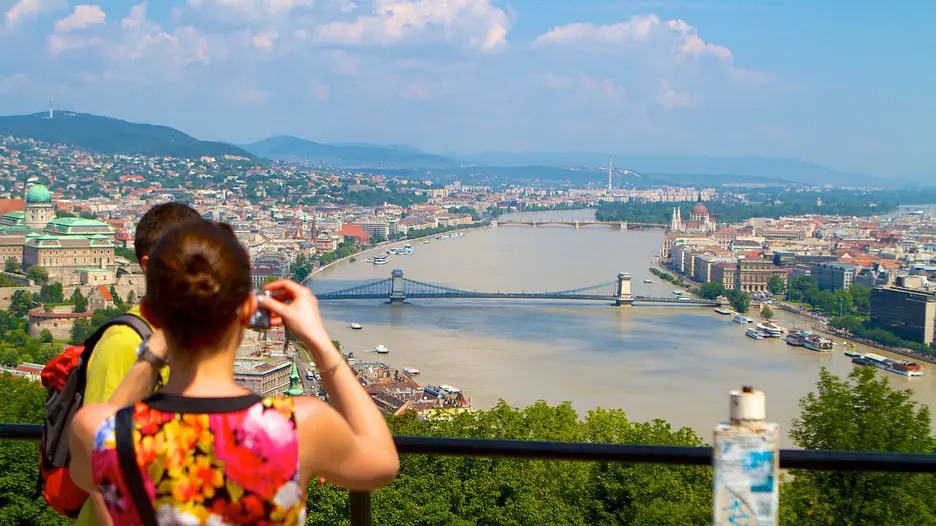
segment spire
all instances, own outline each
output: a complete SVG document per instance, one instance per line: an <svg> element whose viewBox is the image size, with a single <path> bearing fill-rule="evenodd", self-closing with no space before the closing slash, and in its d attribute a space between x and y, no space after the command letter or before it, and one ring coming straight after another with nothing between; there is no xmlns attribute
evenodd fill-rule
<svg viewBox="0 0 936 526"><path fill-rule="evenodd" d="M296 354L294 353L289 377L290 381L289 386L285 392L286 395L291 396L300 396L304 394L304 390L302 386L301 379L297 365Z"/></svg>

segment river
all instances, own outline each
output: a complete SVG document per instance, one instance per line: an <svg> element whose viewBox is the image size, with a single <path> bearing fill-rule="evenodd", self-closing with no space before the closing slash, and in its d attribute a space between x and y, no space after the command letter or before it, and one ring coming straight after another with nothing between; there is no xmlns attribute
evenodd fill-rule
<svg viewBox="0 0 936 526"><path fill-rule="evenodd" d="M463 389L477 408L489 408L501 398L513 405L526 405L542 399L552 404L568 401L582 414L595 406L623 409L634 420L665 419L677 427L689 426L709 440L713 426L728 415L728 391L748 383L768 393L768 418L787 428L799 413L798 400L813 389L821 366L843 377L854 367L839 344L831 354L787 346L781 339L755 341L744 336L744 327L704 307L644 307L616 308L599 302L464 300L438 299L393 306L380 301L323 301L322 310L329 333L358 358L375 358L365 352L382 343L392 352L380 358L398 368L415 367L421 371L421 383L446 383ZM634 295L672 296L673 286L658 281L649 271L651 261L661 248L661 230L624 231L596 225L577 229L560 226L501 226L468 231L464 237L413 243L415 255L393 256L390 265L376 266L363 261L339 263L317 274L309 285L316 291L335 290L365 281L389 277L391 269L400 268L409 279L459 288L486 291L527 291L564 290L612 281L620 270L632 274ZM895 387L915 389L914 399L932 406L936 399L936 366L923 364L926 377L907 378L881 371ZM518 213L501 219L546 220L587 220L593 217L593 210ZM810 327L809 322L777 309L777 323L787 327ZM351 322L361 323L365 329L356 332L348 327ZM860 346L855 350L881 352ZM793 445L784 435L783 446Z"/></svg>

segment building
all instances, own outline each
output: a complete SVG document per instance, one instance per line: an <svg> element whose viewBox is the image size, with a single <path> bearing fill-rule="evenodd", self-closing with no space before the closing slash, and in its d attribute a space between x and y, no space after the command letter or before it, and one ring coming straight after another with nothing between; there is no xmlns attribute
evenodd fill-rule
<svg viewBox="0 0 936 526"><path fill-rule="evenodd" d="M811 268L811 274L817 282L819 288L825 290L837 290L850 288L857 272L857 267L853 265L834 262L821 262L814 264Z"/></svg>
<svg viewBox="0 0 936 526"><path fill-rule="evenodd" d="M48 329L51 333L54 339L63 340L67 340L71 338L71 330L76 319L87 319L89 322L93 315L93 312L74 313L72 305L65 305L52 308L51 312L46 312L44 308L36 308L29 311L28 316L28 334L35 338L39 338L44 329Z"/></svg>
<svg viewBox="0 0 936 526"><path fill-rule="evenodd" d="M718 263L713 266L711 280L722 284L724 289L729 290L734 290L736 285L735 280L737 276L737 263Z"/></svg>
<svg viewBox="0 0 936 526"><path fill-rule="evenodd" d="M758 256L749 255L743 258L739 258L736 270L735 283L735 288L748 292L765 292L769 291L769 282L771 277L777 275L783 282L786 286L788 271L785 269L775 266L772 261Z"/></svg>
<svg viewBox="0 0 936 526"><path fill-rule="evenodd" d="M474 221L470 214L456 214L438 218L438 222L439 226L448 227L454 227L458 226L469 225Z"/></svg>
<svg viewBox="0 0 936 526"><path fill-rule="evenodd" d="M259 360L244 360L235 361L234 376L235 383L250 390L264 398L283 396L290 385L290 370L292 362L288 360L281 360L270 362Z"/></svg>
<svg viewBox="0 0 936 526"><path fill-rule="evenodd" d="M906 340L929 345L934 342L934 325L936 325L936 293L929 293L924 291L895 286L875 287L871 293L870 312L871 321L876 326L889 331Z"/></svg>
<svg viewBox="0 0 936 526"><path fill-rule="evenodd" d="M342 226L335 234L347 241L360 245L370 245L372 235L365 231L358 225L347 224Z"/></svg>
<svg viewBox="0 0 936 526"><path fill-rule="evenodd" d="M706 206L700 202L693 207L690 213L690 220L684 221L681 216L681 212L678 207L674 207L670 230L674 232L696 234L709 234L716 231L716 223L712 219Z"/></svg>
<svg viewBox="0 0 936 526"><path fill-rule="evenodd" d="M22 211L10 211L0 216L0 259L4 261L11 259L21 264L24 269L37 265L45 267L53 280L68 283L81 282L81 271L91 269L116 271L115 248L114 241L116 234L111 226L98 220L81 218L56 218L51 192L44 185L32 185L26 193Z"/></svg>
<svg viewBox="0 0 936 526"><path fill-rule="evenodd" d="M358 226L362 230L371 236L371 238L377 238L387 240L390 235L390 225L385 222L355 222L357 223L352 223L348 226Z"/></svg>

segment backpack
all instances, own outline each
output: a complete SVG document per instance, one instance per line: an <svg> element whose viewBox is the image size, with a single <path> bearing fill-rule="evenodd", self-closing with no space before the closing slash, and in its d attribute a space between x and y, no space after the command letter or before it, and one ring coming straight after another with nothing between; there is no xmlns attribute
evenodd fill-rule
<svg viewBox="0 0 936 526"><path fill-rule="evenodd" d="M77 486L69 476L68 427L71 420L83 403L89 360L95 346L108 328L115 326L129 326L145 340L152 334L152 328L141 318L132 314L123 314L110 320L84 341L83 345L69 347L46 364L41 373L41 382L48 392L45 404L46 414L40 445L41 458L39 488L49 505L60 514L72 518L77 518L89 494Z"/></svg>

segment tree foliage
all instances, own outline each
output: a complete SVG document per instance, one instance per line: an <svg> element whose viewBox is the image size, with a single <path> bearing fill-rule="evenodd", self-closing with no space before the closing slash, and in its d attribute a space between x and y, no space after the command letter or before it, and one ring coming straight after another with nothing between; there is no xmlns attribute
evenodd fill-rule
<svg viewBox="0 0 936 526"><path fill-rule="evenodd" d="M698 291L698 295L703 298L712 300L724 295L725 291L724 286L719 282L710 282L702 285Z"/></svg>
<svg viewBox="0 0 936 526"><path fill-rule="evenodd" d="M40 302L45 303L64 303L63 285L59 282L54 283L42 285L36 299Z"/></svg>
<svg viewBox="0 0 936 526"><path fill-rule="evenodd" d="M299 251L290 265L290 271L291 279L301 284L306 279L313 269L313 264L311 258L304 252Z"/></svg>
<svg viewBox="0 0 936 526"><path fill-rule="evenodd" d="M777 295L782 294L786 288L783 280L780 276L776 275L772 275L768 281L768 287L772 295Z"/></svg>
<svg viewBox="0 0 936 526"><path fill-rule="evenodd" d="M87 298L83 295L77 286L68 300L74 304L74 312L86 312L88 308L88 302Z"/></svg>
<svg viewBox="0 0 936 526"><path fill-rule="evenodd" d="M709 467L588 463L508 459L439 457L408 455L401 457L401 475L390 485L373 493L374 524L390 525L524 525L528 524L585 525L647 524L693 525L711 523L712 475ZM490 410L459 414L448 418L419 419L413 412L390 420L394 434L427 436L689 445L702 445L701 439L688 429L675 430L663 420L642 423L630 421L623 411L595 409L581 419L568 402L553 407L541 402L518 410L502 402ZM320 488L313 483L308 494L309 516L307 524L347 524L347 493L331 486Z"/></svg>
<svg viewBox="0 0 936 526"><path fill-rule="evenodd" d="M48 270L43 267L39 266L32 266L26 271L27 278L37 284L42 285L47 283L49 278Z"/></svg>
<svg viewBox="0 0 936 526"><path fill-rule="evenodd" d="M59 516L49 508L42 497L35 494L36 482L38 478L39 460L38 443L9 440L2 440L0 444L0 525L19 525L56 526L69 524L73 522ZM42 423L45 417L44 404L47 392L41 385L4 373L0 375L0 399L8 402L0 405L0 422L38 424Z"/></svg>
<svg viewBox="0 0 936 526"><path fill-rule="evenodd" d="M16 273L21 272L21 265L13 257L9 257L5 262L4 268L5 272Z"/></svg>
<svg viewBox="0 0 936 526"><path fill-rule="evenodd" d="M764 305L761 310L761 314L762 318L769 320L773 318L775 314L774 313L772 309L767 305Z"/></svg>
<svg viewBox="0 0 936 526"><path fill-rule="evenodd" d="M811 449L922 453L933 453L935 444L930 430L930 411L926 406L920 407L912 400L910 390L893 390L886 378L877 378L873 368L854 368L847 379L840 379L822 368L816 391L801 399L802 415L793 422L790 437L801 447ZM867 472L846 472L793 470L793 480L786 483L783 489L783 522L787 524L843 525L852 526L871 524L904 525L936 524L936 486L931 475Z"/></svg>
<svg viewBox="0 0 936 526"><path fill-rule="evenodd" d="M726 290L725 295L729 300L734 310L739 313L746 313L750 306L751 298L748 292L733 289L731 290Z"/></svg>
<svg viewBox="0 0 936 526"><path fill-rule="evenodd" d="M25 290L20 289L14 292L11 298L10 312L15 316L20 317L26 316L35 303L33 299L33 295Z"/></svg>

